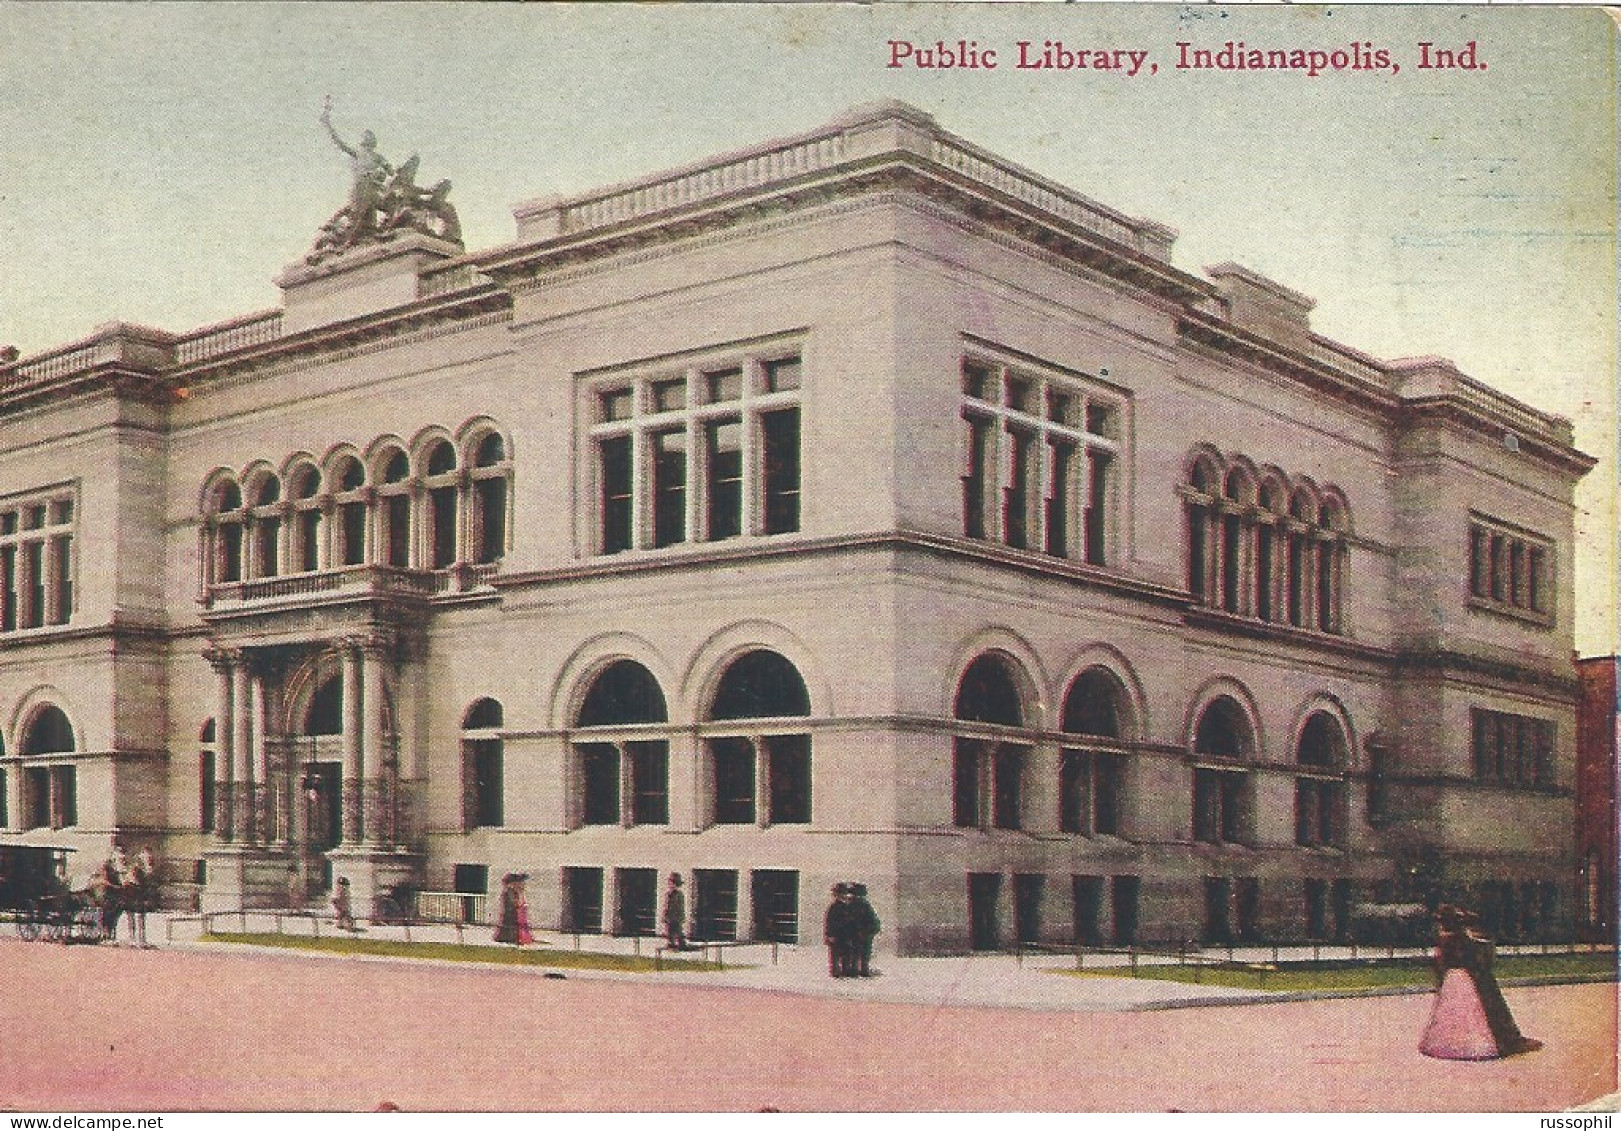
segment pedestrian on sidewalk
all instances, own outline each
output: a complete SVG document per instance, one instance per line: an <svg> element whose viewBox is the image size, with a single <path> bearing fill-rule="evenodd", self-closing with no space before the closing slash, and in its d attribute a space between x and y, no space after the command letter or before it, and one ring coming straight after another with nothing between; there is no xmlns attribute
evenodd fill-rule
<svg viewBox="0 0 1621 1131"><path fill-rule="evenodd" d="M338 877L331 902L337 927L342 930L352 933L358 933L359 929L353 915L350 880L346 877Z"/></svg>
<svg viewBox="0 0 1621 1131"><path fill-rule="evenodd" d="M520 896L517 873L509 873L503 876L501 883L500 903L497 925L493 937L495 942L516 945L520 942L518 922Z"/></svg>
<svg viewBox="0 0 1621 1131"><path fill-rule="evenodd" d="M855 943L855 926L851 904L852 894L849 884L840 882L831 888L832 899L824 918L824 940L828 949L830 976L836 978L851 976L855 973L854 953Z"/></svg>
<svg viewBox="0 0 1621 1131"><path fill-rule="evenodd" d="M1437 991L1430 1018L1419 1044L1420 1053L1430 1057L1457 1060L1488 1060L1541 1048L1539 1042L1522 1037L1492 973L1492 941L1478 931L1478 921L1473 912L1444 903L1436 911L1437 943L1434 957Z"/></svg>
<svg viewBox="0 0 1621 1131"><path fill-rule="evenodd" d="M864 978L872 976L871 959L874 938L881 930L880 920L867 897L867 886L861 883L850 884L851 891L850 911L852 928L853 974Z"/></svg>
<svg viewBox="0 0 1621 1131"><path fill-rule="evenodd" d="M667 945L671 950L684 950L687 946L687 939L685 931L685 897L682 889L683 879L679 873L671 872L668 878L668 885L663 906L662 919Z"/></svg>

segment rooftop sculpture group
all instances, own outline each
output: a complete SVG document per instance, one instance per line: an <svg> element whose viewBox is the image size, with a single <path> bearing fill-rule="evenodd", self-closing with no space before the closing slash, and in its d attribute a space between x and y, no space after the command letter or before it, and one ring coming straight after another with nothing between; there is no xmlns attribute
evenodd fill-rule
<svg viewBox="0 0 1621 1131"><path fill-rule="evenodd" d="M353 179L350 200L324 224L306 261L312 264L337 252L368 243L384 241L401 232L414 231L460 245L462 240L456 209L447 200L452 184L447 178L426 189L414 183L420 157L416 153L396 169L377 151L375 134L366 129L357 147L347 144L331 124L331 100L328 96L319 119L338 149L350 158Z"/></svg>

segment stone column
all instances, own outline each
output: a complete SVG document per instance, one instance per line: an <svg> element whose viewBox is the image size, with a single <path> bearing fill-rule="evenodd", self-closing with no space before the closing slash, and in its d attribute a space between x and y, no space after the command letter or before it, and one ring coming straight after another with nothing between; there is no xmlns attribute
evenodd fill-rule
<svg viewBox="0 0 1621 1131"><path fill-rule="evenodd" d="M252 800L253 771L252 764L253 723L249 689L249 670L245 657L238 652L231 667L232 727L232 742L233 810L232 835L235 840L246 842L251 840L253 835Z"/></svg>
<svg viewBox="0 0 1621 1131"><path fill-rule="evenodd" d="M342 704L343 720L341 753L342 777L341 787L342 841L346 844L359 843L362 833L360 783L363 770L360 653L357 645L346 641L342 646Z"/></svg>
<svg viewBox="0 0 1621 1131"><path fill-rule="evenodd" d="M215 813L214 831L217 838L227 841L232 839L234 764L233 751L234 731L233 706L233 662L231 653L223 650L214 650L207 654L217 676L215 723L216 754Z"/></svg>
<svg viewBox="0 0 1621 1131"><path fill-rule="evenodd" d="M254 671L250 676L251 761L252 767L251 801L249 812L249 839L254 843L269 843L273 834L274 818L266 740L266 697L263 673Z"/></svg>
<svg viewBox="0 0 1621 1131"><path fill-rule="evenodd" d="M24 771L21 763L13 763L5 772L5 803L6 821L3 827L21 829L25 823L25 816L23 812L23 783Z"/></svg>
<svg viewBox="0 0 1621 1131"><path fill-rule="evenodd" d="M387 841L391 835L383 820L385 793L384 779L388 757L385 748L384 713L384 669L386 650L380 642L370 641L363 646L361 654L362 711L361 795L364 807L362 838L370 842Z"/></svg>

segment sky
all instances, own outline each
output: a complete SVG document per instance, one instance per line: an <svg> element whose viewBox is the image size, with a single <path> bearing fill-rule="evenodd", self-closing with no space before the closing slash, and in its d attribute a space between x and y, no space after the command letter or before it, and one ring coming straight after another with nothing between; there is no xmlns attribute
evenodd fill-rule
<svg viewBox="0 0 1621 1131"><path fill-rule="evenodd" d="M1578 491L1578 651L1615 651L1616 123L1613 23L1599 10L1495 7L872 4L851 5L103 4L0 3L0 342L35 355L117 319L181 331L279 304L274 277L307 250L321 223L347 199L348 166L317 123L324 97L333 97L335 127L351 141L370 128L393 163L419 152L423 184L449 177L470 250L513 240L512 205L541 196L582 191L818 126L858 102L899 97L933 114L946 129L1120 210L1176 228L1175 264L1190 271L1231 259L1316 298L1313 328L1379 358L1441 354L1483 382L1576 422L1578 446L1604 460ZM1226 45L1388 57L1392 66L1308 73L1178 68L1180 42L1214 53ZM1147 52L1140 71L1017 68L1019 44ZM996 69L891 67L897 41L923 48L964 43L998 52ZM1473 53L1476 68L1421 68L1421 43Z"/></svg>

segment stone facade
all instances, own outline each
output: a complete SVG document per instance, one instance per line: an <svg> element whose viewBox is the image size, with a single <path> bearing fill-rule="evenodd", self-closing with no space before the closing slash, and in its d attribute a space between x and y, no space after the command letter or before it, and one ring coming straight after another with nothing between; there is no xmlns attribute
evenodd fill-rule
<svg viewBox="0 0 1621 1131"><path fill-rule="evenodd" d="M0 660L6 840L61 844L98 859L115 839L156 848L174 893L197 882L205 907L321 905L333 876L349 876L360 910L392 885L487 893L507 871L526 872L537 926L651 931L668 872L684 874L696 933L811 941L831 882L865 881L885 924L883 943L910 952L1042 942L1376 936L1442 893L1479 904L1506 935L1569 929L1576 686L1572 657L1573 485L1592 463L1573 448L1569 423L1508 399L1433 357L1382 363L1310 331L1310 299L1232 263L1197 278L1170 264L1171 230L1126 216L959 139L910 106L880 103L817 131L583 196L520 206L517 242L480 253L410 232L287 269L284 308L182 335L112 323L82 342L0 367L0 549L8 604Z"/></svg>

